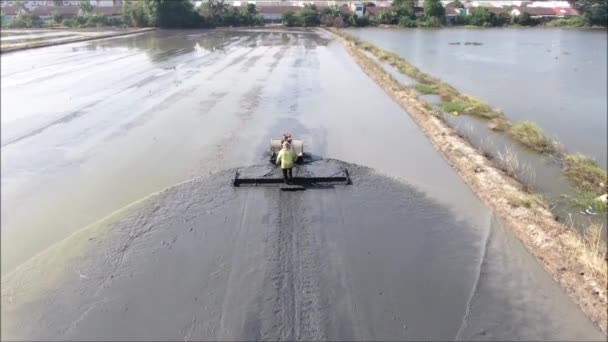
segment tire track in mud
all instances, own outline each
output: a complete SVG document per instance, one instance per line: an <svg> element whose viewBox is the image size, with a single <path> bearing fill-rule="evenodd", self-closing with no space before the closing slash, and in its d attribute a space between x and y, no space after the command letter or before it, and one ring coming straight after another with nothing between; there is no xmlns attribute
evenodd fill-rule
<svg viewBox="0 0 608 342"><path fill-rule="evenodd" d="M279 215L269 245L270 253L269 258L269 271L266 278L270 284L271 290L267 291L262 312L263 317L260 335L262 339L273 340L323 340L327 338L323 324L325 320L322 305L322 297L319 278L320 268L319 251L323 251L318 234L319 221L310 218L319 218L317 201L305 199L299 194L280 192L279 197ZM307 205L315 202L314 209Z"/></svg>
<svg viewBox="0 0 608 342"><path fill-rule="evenodd" d="M493 213L490 217L490 221L487 226L488 226L481 251L480 252L480 258L476 273L474 282L472 285L470 295L466 303L465 310L463 315L462 322L454 338L455 341L460 341L463 333L467 327L469 319L471 313L471 309L475 298L478 292L481 277L484 267L486 263L487 254L489 245L494 234L494 226L492 222L495 218Z"/></svg>

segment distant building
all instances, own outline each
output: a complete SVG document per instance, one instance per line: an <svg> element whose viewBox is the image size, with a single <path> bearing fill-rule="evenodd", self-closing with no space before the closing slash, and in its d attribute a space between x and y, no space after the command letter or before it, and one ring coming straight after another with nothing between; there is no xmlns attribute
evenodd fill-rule
<svg viewBox="0 0 608 342"><path fill-rule="evenodd" d="M572 8L571 1L563 0L545 0L541 1L521 0L460 0L467 8L476 7L535 7L558 8ZM441 0L444 6L453 1L454 0ZM420 3L424 3L421 0Z"/></svg>
<svg viewBox="0 0 608 342"><path fill-rule="evenodd" d="M79 7L81 2L87 0L61 0L57 2L52 0L19 0L21 1L13 0L0 0L0 7L4 7L17 6L18 3L22 3L27 10L31 10L38 7L50 6L57 7L70 6ZM115 7L121 4L121 0L88 0L94 7Z"/></svg>
<svg viewBox="0 0 608 342"><path fill-rule="evenodd" d="M363 3L359 2L351 2L349 5L349 6L353 13L359 17L363 16L364 12L364 7Z"/></svg>
<svg viewBox="0 0 608 342"><path fill-rule="evenodd" d="M354 3L371 2L378 6L383 7L390 6L392 0L379 0L357 1L333 0L231 0L226 3L230 3L234 6L240 6L244 3L248 3L255 4L259 8L269 6L291 6L302 7L306 4L312 4L318 7L340 6L345 5L350 6Z"/></svg>
<svg viewBox="0 0 608 342"><path fill-rule="evenodd" d="M63 0L57 3L51 0L35 0L27 1L22 1L24 9L29 14L37 16L43 20L50 19L54 13L64 18L68 18L78 15L80 11L80 5L81 1L69 0ZM93 7L93 12L110 16L116 16L121 15L121 1L117 0L89 0ZM6 20L10 20L19 14L20 9L17 5L17 1L4 0L0 0L0 5Z"/></svg>
<svg viewBox="0 0 608 342"><path fill-rule="evenodd" d="M265 23L282 23L282 18L283 14L292 11L294 12L300 9L300 7L294 6L276 6L269 5L267 6L262 6L258 7L258 12L263 18Z"/></svg>

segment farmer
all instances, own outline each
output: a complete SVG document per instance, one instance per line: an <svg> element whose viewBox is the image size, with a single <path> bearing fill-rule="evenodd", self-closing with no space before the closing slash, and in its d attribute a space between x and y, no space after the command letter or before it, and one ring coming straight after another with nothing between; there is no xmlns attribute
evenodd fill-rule
<svg viewBox="0 0 608 342"><path fill-rule="evenodd" d="M281 141L282 145L285 142L289 142L291 145L292 137L290 132L284 132L283 135L283 137Z"/></svg>
<svg viewBox="0 0 608 342"><path fill-rule="evenodd" d="M280 165L282 170L284 179L287 184L293 179L292 171L296 158L295 152L293 150L289 142L285 141L282 148L279 152L276 159L276 165Z"/></svg>

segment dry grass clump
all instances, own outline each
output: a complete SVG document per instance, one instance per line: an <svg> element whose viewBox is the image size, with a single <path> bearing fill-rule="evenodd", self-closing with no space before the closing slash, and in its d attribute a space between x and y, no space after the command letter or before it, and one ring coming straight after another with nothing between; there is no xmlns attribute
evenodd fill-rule
<svg viewBox="0 0 608 342"><path fill-rule="evenodd" d="M514 124L510 128L509 132L514 139L531 149L541 153L552 153L557 151L557 147L555 142L547 137L539 126L532 122L526 121Z"/></svg>
<svg viewBox="0 0 608 342"><path fill-rule="evenodd" d="M581 190L592 192L595 194L600 195L608 191L608 175L607 171L598 166L592 159L580 154L570 154L565 156L563 174L575 184Z"/></svg>
<svg viewBox="0 0 608 342"><path fill-rule="evenodd" d="M537 207L544 208L549 208L548 204L544 198L540 195L531 193L523 193L519 192L517 193L510 193L506 194L506 198L509 204L514 207L524 207L530 209L539 208Z"/></svg>
<svg viewBox="0 0 608 342"><path fill-rule="evenodd" d="M567 239L564 242L572 248L568 249L571 253L576 254L569 257L577 259L597 276L601 279L606 280L608 276L608 270L606 240L606 231L602 224L592 223L587 228L582 234L573 234Z"/></svg>
<svg viewBox="0 0 608 342"><path fill-rule="evenodd" d="M510 121L503 116L501 116L493 119L488 122L488 128L494 131L501 132L502 132L506 131L510 129L511 125Z"/></svg>

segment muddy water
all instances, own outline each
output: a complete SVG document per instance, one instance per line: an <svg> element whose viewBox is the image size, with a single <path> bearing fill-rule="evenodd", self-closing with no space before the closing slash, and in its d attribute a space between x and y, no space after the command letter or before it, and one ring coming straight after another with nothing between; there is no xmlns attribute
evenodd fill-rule
<svg viewBox="0 0 608 342"><path fill-rule="evenodd" d="M606 167L607 157L607 83L607 34L605 30L529 29L461 29L423 30L379 29L351 29L347 31L383 48L396 52L421 69L451 84L462 91L484 99L493 106L503 109L510 118L517 121L531 120L536 122L571 151L584 153L596 159L601 166ZM466 42L477 42L483 45L465 45Z"/></svg>
<svg viewBox="0 0 608 342"><path fill-rule="evenodd" d="M519 338L600 339L601 335L492 215L441 158L405 112L367 77L336 41L322 32L297 30L222 30L214 31L158 31L147 34L19 52L2 57L2 338L143 339L390 339ZM289 194L270 189L232 189L228 167L266 163L268 140L288 129L306 142L305 149L316 156L332 157L371 167L376 171L352 166L356 184L349 188L315 189ZM82 231L87 225L161 189L201 176L198 180L162 192Z"/></svg>
<svg viewBox="0 0 608 342"><path fill-rule="evenodd" d="M473 339L516 340L583 340L604 338L499 221L488 220L485 227L476 228L458 217L450 209L408 185L366 168L321 160L296 171L321 176L335 173L341 166L350 169L354 185L307 189L299 192L283 192L275 187L234 188L228 185L234 171L219 172L166 190L109 219L78 233L25 265L28 270L19 269L2 279L2 339L23 339L127 340L132 339L184 340L469 340ZM262 176L272 170L268 165L242 172ZM48 274L61 274L52 282ZM65 252L76 247L81 253Z"/></svg>
<svg viewBox="0 0 608 342"><path fill-rule="evenodd" d="M305 150L320 156L335 157L373 167L415 185L452 208L459 215L482 221L489 215L458 177L438 155L406 114L378 87L369 80L341 47L326 36L308 31L267 30L261 31L226 30L222 31L160 31L146 34L12 53L2 57L2 269L3 273L80 228L150 193L182 181L218 170L265 160L269 139L288 129L305 140Z"/></svg>

